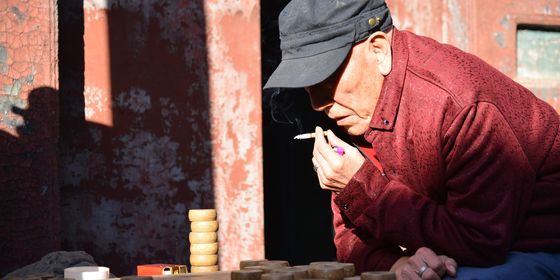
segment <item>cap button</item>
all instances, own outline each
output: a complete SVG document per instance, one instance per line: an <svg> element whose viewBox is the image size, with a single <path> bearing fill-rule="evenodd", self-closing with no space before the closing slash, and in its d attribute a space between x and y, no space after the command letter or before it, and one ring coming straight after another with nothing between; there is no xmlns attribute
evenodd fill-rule
<svg viewBox="0 0 560 280"><path fill-rule="evenodd" d="M368 21L368 23L371 27L375 27L373 26L377 25L378 20L374 18L370 18Z"/></svg>

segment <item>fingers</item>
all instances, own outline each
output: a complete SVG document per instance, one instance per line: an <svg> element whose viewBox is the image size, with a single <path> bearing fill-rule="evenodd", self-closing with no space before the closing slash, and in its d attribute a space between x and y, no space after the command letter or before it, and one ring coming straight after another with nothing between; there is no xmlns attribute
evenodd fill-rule
<svg viewBox="0 0 560 280"><path fill-rule="evenodd" d="M353 147L339 138L330 130L328 130L327 133L327 137L328 141L333 147L336 146L344 148L345 150L349 150L347 149Z"/></svg>
<svg viewBox="0 0 560 280"><path fill-rule="evenodd" d="M451 276L455 276L456 274L458 264L457 263L455 260L449 257L442 255L440 257L446 269L447 274Z"/></svg>
<svg viewBox="0 0 560 280"><path fill-rule="evenodd" d="M335 173L337 173L333 171L341 168L342 162L339 155L333 151L331 145L329 144L324 136L323 131L320 127L316 127L315 132L315 142L314 146L313 155L315 162L319 168L318 169L318 174L323 175L319 177L321 183L326 186L330 188L336 187L340 188L337 181L333 178Z"/></svg>
<svg viewBox="0 0 560 280"><path fill-rule="evenodd" d="M326 177L317 160L314 156L312 160L315 172L316 172L319 180L320 187L323 189L333 191L339 191L339 189L334 187L330 186L331 183L329 179Z"/></svg>
<svg viewBox="0 0 560 280"><path fill-rule="evenodd" d="M360 153L358 149L354 148L337 137L329 130L327 133L328 142L323 133L323 131L320 127L316 127L315 132L315 141L313 151L313 162L317 169L318 177L323 189L334 189L338 191L343 189L362 165L365 159ZM344 148L344 154L339 153L333 149L332 145Z"/></svg>
<svg viewBox="0 0 560 280"><path fill-rule="evenodd" d="M409 263L409 264L405 265L397 270L396 272L397 276L397 279L415 279L413 280L421 279L440 280L441 278L432 270L426 267L425 271L420 270L414 266Z"/></svg>
<svg viewBox="0 0 560 280"><path fill-rule="evenodd" d="M314 151L313 156L317 157L321 161L323 160L331 166L335 166L340 165L341 161L338 154L333 150L333 143L330 142L331 138L329 138L329 143L324 136L322 128L316 126L315 133L316 135L315 140ZM332 137L336 138L330 130L326 133L332 135ZM338 141L341 146L346 143L340 140Z"/></svg>
<svg viewBox="0 0 560 280"><path fill-rule="evenodd" d="M452 276L456 276L457 264L455 260L444 255L436 255L431 249L424 247L417 249L414 255L399 263L395 263L396 269L397 279L433 279L437 280L447 275Z"/></svg>
<svg viewBox="0 0 560 280"><path fill-rule="evenodd" d="M441 276L445 275L446 271L446 268L443 262L439 256L434 253L431 249L424 247L422 247L417 250L416 254L418 254L422 261L432 270L436 273Z"/></svg>
<svg viewBox="0 0 560 280"><path fill-rule="evenodd" d="M404 269L404 273L410 277L404 278L405 279L440 279L440 275L433 269L424 261L423 261L421 256L415 255L410 257L408 261L408 265ZM416 277L411 277L412 274Z"/></svg>

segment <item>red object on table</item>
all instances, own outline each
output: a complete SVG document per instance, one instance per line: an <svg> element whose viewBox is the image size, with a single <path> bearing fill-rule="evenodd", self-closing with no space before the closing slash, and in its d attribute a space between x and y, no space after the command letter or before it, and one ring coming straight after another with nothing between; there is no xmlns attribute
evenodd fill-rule
<svg viewBox="0 0 560 280"><path fill-rule="evenodd" d="M187 273L186 265L168 264L144 264L140 265L137 265L137 276L145 276L164 275L183 274Z"/></svg>

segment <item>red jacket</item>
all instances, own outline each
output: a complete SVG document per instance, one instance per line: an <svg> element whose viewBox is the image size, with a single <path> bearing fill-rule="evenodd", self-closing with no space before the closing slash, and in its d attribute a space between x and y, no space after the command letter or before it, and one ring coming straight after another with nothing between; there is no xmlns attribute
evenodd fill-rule
<svg viewBox="0 0 560 280"><path fill-rule="evenodd" d="M560 251L560 120L557 112L526 89L481 60L454 47L442 44L430 39L394 29L392 46L393 56L393 70L386 78L368 130L364 136L376 151L385 174L381 173L370 161L366 161L345 188L337 195L333 195L333 208L337 254L339 261L355 263L358 271L373 270L387 270L401 256L414 253L419 247L426 246L438 253L453 257L460 265L487 266L504 262L508 251ZM404 253L398 245L408 249Z"/></svg>

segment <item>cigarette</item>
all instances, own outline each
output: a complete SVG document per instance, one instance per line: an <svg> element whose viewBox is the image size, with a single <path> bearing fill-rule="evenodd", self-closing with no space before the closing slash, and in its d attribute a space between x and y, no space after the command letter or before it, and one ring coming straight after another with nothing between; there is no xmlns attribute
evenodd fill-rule
<svg viewBox="0 0 560 280"><path fill-rule="evenodd" d="M297 135L293 138L296 139L301 140L306 139L310 139L315 138L316 134L316 133L312 132L314 133L306 133ZM344 148L342 147L337 146L333 146L333 151L337 153L338 155L343 156L345 153ZM327 135L327 131L322 132L325 136Z"/></svg>
<svg viewBox="0 0 560 280"><path fill-rule="evenodd" d="M307 133L301 134L295 136L294 139L302 140L305 139L310 139L315 138L316 134L315 132L311 133ZM325 131L322 133L326 136L327 135L327 131Z"/></svg>

